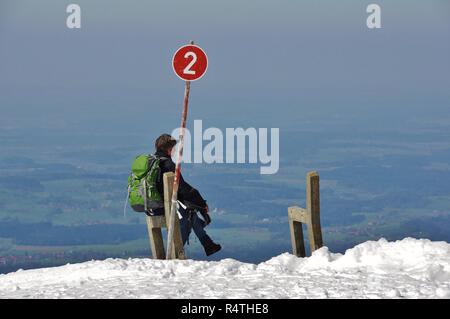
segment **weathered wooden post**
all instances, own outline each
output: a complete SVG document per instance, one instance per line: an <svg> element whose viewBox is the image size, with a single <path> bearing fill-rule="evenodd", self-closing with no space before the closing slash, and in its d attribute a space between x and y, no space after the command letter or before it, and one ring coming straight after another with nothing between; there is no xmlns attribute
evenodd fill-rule
<svg viewBox="0 0 450 319"><path fill-rule="evenodd" d="M306 257L303 235L302 223L297 220L301 219L294 216L299 213L294 210L298 209L302 209L297 207L289 207L288 210L289 222L291 238L291 242L293 251L293 254L299 257Z"/></svg>
<svg viewBox="0 0 450 319"><path fill-rule="evenodd" d="M147 224L152 255L154 259L166 259L164 244L162 233L162 228L167 227L170 210L170 201L172 193L172 187L175 173L169 172L163 175L164 195L165 200L164 205L165 215L161 216L147 216ZM175 249L173 249L170 259L186 259L184 252L180 229L178 218L175 218L174 239L174 245Z"/></svg>
<svg viewBox="0 0 450 319"><path fill-rule="evenodd" d="M166 256L167 259L186 259L184 251L182 239L181 235L180 226L177 210L172 211L172 207L171 202L173 190L172 186L174 185L175 173L169 172L164 174L163 178L164 186L164 206L165 210L166 224L168 228L168 232L170 231L169 227L173 224L173 246L171 250L171 256ZM172 219L173 223L170 223L171 216L169 215L172 213L176 215ZM169 243L166 244L169 245Z"/></svg>
<svg viewBox="0 0 450 319"><path fill-rule="evenodd" d="M309 242L310 242L311 253L323 246L322 235L320 220L320 193L319 176L317 172L313 171L308 173L306 177L306 209L297 206L289 207L288 210L288 216L293 254L299 257L306 257L304 242L302 224L303 223L307 225Z"/></svg>
<svg viewBox="0 0 450 319"><path fill-rule="evenodd" d="M308 236L310 244L311 253L315 250L320 248L323 246L321 226L320 219L320 193L319 176L317 172L313 171L308 173L306 181L307 182L306 189L306 194L307 214Z"/></svg>
<svg viewBox="0 0 450 319"><path fill-rule="evenodd" d="M162 233L162 227L166 227L166 223L165 216L146 216L150 244L152 255L154 259L165 259L164 243Z"/></svg>

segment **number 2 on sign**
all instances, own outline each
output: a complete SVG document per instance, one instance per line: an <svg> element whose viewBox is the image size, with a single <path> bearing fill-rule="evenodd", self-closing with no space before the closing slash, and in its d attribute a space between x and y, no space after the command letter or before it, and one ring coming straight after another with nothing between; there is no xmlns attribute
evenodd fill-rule
<svg viewBox="0 0 450 319"><path fill-rule="evenodd" d="M205 52L199 47L194 45L186 45L179 48L175 53L172 58L172 66L173 70L177 76L181 79L185 81L195 81L202 77L205 73L207 69L208 63L208 59Z"/></svg>
<svg viewBox="0 0 450 319"><path fill-rule="evenodd" d="M190 63L184 68L183 73L186 74L191 75L195 75L195 71L190 68L196 63L197 59L197 55L193 52L187 52L184 56L184 58L192 57L192 59Z"/></svg>

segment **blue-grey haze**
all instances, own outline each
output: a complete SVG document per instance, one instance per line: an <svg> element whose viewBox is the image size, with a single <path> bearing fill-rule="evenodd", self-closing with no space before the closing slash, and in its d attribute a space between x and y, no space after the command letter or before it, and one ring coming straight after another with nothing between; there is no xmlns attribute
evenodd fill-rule
<svg viewBox="0 0 450 319"><path fill-rule="evenodd" d="M445 0L419 1L282 0L278 1L173 1L77 0L82 10L82 29L72 31L66 27L66 6L72 2L56 0L0 0L0 162L23 161L21 168L58 163L102 173L103 156L108 156L105 166L115 168L116 190L121 188L120 179L126 176L130 159L138 152L150 151L154 138L161 132L169 132L179 124L184 84L171 71L171 56L178 47L192 40L204 48L209 57L209 68L204 78L192 84L189 124L195 119L202 119L205 127L279 127L281 136L281 165L278 175L259 177L257 167L251 165L242 178L242 167L205 165L186 165L186 172L215 206L230 211L241 210L273 222L268 229L282 235L285 225L276 223L276 218L284 219L286 206L303 200L304 175L308 169L318 169L323 179L323 220L327 227L356 224L365 219L355 213L406 214L418 207L430 213L427 231L440 235L431 219L450 215L450 165L450 2ZM366 6L374 2L380 4L382 11L382 29L370 31L366 26ZM409 225L412 235L421 234L416 211ZM288 235L284 234L280 244L265 256L288 247ZM9 214L4 202L0 207L0 220L7 218ZM243 204L238 184L244 188L249 202ZM250 252L240 254L247 260L261 260ZM2 171L3 183L10 183L11 176ZM410 234L398 231L392 238Z"/></svg>

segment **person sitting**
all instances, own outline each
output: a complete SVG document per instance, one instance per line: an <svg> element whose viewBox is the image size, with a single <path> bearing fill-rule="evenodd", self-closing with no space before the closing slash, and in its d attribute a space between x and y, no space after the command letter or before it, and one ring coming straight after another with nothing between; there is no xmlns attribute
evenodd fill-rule
<svg viewBox="0 0 450 319"><path fill-rule="evenodd" d="M188 184L180 173L178 192L178 211L180 218L180 228L183 244L184 245L188 240L192 229L202 245L207 256L209 256L221 250L221 245L213 242L204 229L211 221L209 214L209 207L197 189ZM168 134L163 134L156 139L155 144L156 151L154 155L160 159L160 163L161 177L167 172L175 172L175 164L171 158L174 152L174 148L177 143L176 139ZM150 211L148 215L164 215L164 208L158 208ZM159 178L159 181L156 185L159 193L164 197L163 184L163 179ZM199 212L202 218L198 217Z"/></svg>

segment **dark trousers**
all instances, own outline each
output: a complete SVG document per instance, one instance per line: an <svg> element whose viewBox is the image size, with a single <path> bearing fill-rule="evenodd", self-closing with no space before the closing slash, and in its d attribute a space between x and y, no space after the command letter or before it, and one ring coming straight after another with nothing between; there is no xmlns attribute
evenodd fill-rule
<svg viewBox="0 0 450 319"><path fill-rule="evenodd" d="M183 244L184 246L186 242L189 242L189 235L193 229L195 234L203 245L207 241L209 237L204 229L206 225L204 221L199 217L198 218L197 212L188 209L184 209L181 205L178 205L178 210L182 217L179 221L180 221L180 228Z"/></svg>

